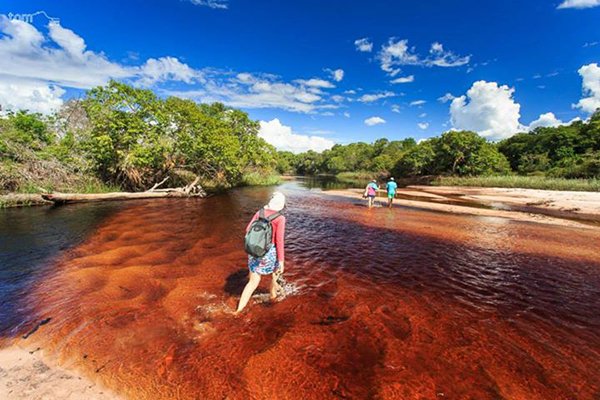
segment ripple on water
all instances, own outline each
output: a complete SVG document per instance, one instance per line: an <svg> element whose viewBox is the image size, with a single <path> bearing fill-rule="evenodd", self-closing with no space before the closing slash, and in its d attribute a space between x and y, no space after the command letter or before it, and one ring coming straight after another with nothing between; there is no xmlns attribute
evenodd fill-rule
<svg viewBox="0 0 600 400"><path fill-rule="evenodd" d="M27 300L35 305L36 315L53 317L35 339L77 361L81 367L133 398L163 399L182 398L301 398L306 399L363 398L592 399L599 393L600 349L600 258L593 244L599 237L597 233L558 228L417 211L404 208L368 210L354 202L334 200L287 183L288 213L286 279L295 286L295 294L276 304L267 302L269 278L264 279L249 309L239 317L231 315L247 277L242 241L243 228L257 207L267 199L271 188L245 189L200 201L178 202L175 208L170 200L133 203L106 219L84 242L55 260L53 273L38 284Z"/></svg>

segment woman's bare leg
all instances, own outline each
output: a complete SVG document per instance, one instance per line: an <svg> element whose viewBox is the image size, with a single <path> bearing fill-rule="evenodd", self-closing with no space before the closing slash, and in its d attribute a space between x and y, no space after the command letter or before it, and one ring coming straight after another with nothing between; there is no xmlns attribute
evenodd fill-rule
<svg viewBox="0 0 600 400"><path fill-rule="evenodd" d="M237 313L241 312L246 306L249 300L256 289L260 283L261 277L259 274L250 271L249 276L249 281L246 285L242 293L236 312Z"/></svg>
<svg viewBox="0 0 600 400"><path fill-rule="evenodd" d="M277 297L278 290L280 289L280 285L277 283L277 279L279 275L278 271L272 274L272 278L270 292L270 296L271 300L275 300Z"/></svg>

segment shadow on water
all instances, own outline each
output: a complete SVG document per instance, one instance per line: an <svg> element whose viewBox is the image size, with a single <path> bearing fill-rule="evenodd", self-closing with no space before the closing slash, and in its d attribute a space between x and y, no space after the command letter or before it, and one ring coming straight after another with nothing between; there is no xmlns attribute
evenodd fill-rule
<svg viewBox="0 0 600 400"><path fill-rule="evenodd" d="M29 305L23 302L32 284L37 279L43 279L44 274L52 268L51 260L62 252L81 243L101 223L109 216L123 207L122 203L113 203L71 205L67 207L44 207L9 209L0 210L0 282L0 336L11 336L17 332L19 327L30 315Z"/></svg>
<svg viewBox="0 0 600 400"><path fill-rule="evenodd" d="M226 278L226 282L223 289L226 294L233 296L240 296L248 279L248 269L241 269L232 273Z"/></svg>

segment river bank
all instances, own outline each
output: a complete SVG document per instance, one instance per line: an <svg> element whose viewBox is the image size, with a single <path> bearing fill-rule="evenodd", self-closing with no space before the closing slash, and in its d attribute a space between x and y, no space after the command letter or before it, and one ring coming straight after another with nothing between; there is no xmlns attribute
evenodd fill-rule
<svg viewBox="0 0 600 400"><path fill-rule="evenodd" d="M398 189L394 203L397 206L404 206L427 210L438 211L450 213L503 218L520 221L539 222L574 227L592 227L600 223L600 193L594 192L580 192L527 189L486 188L451 186L409 186ZM361 199L363 189L325 190L327 195ZM386 205L385 191L381 190L379 194L382 198L379 205Z"/></svg>
<svg viewBox="0 0 600 400"><path fill-rule="evenodd" d="M34 346L30 349L14 345L0 349L0 394L0 398L10 400L34 400L49 399L76 400L84 398L91 400L117 400L122 398L109 389L87 377L78 373L67 365L61 366L51 357L38 347Z"/></svg>

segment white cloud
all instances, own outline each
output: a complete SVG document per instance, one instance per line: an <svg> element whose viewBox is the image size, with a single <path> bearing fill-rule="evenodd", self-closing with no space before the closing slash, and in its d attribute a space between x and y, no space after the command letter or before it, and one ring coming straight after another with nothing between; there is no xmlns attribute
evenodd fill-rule
<svg viewBox="0 0 600 400"><path fill-rule="evenodd" d="M214 9L228 9L228 0L189 0L192 4L200 6L205 6Z"/></svg>
<svg viewBox="0 0 600 400"><path fill-rule="evenodd" d="M410 83L414 82L414 75L409 75L411 76L401 77L397 78L391 81L392 84L397 84Z"/></svg>
<svg viewBox="0 0 600 400"><path fill-rule="evenodd" d="M310 78L312 79L305 80L299 79L295 81L295 82L300 84L306 86L317 88L332 88L336 87L331 82L324 80L316 78Z"/></svg>
<svg viewBox="0 0 600 400"><path fill-rule="evenodd" d="M332 79L337 82L339 82L343 80L344 76L344 70L342 69L337 69L335 70L329 70L329 71L331 74Z"/></svg>
<svg viewBox="0 0 600 400"><path fill-rule="evenodd" d="M158 59L148 59L145 64L140 67L140 78L137 82L144 86L150 86L159 82L172 81L181 81L190 84L195 80L199 79L201 75L199 72L191 68L186 64L180 62L177 58L171 57L162 57Z"/></svg>
<svg viewBox="0 0 600 400"><path fill-rule="evenodd" d="M514 89L505 85L499 86L496 82L476 81L465 95L455 98L450 105L451 122L454 129L474 131L485 137L492 139L501 139L509 137L524 129L519 122L520 114L520 105L513 100Z"/></svg>
<svg viewBox="0 0 600 400"><path fill-rule="evenodd" d="M455 96L450 93L446 93L446 94L438 98L437 100L442 103L446 103L450 101L451 101L456 98Z"/></svg>
<svg viewBox="0 0 600 400"><path fill-rule="evenodd" d="M49 85L28 81L15 80L10 82L0 78L0 104L2 108L0 112L8 110L27 110L34 112L45 114L49 114L59 109L63 102L62 97L65 92L63 89L55 85Z"/></svg>
<svg viewBox="0 0 600 400"><path fill-rule="evenodd" d="M425 130L428 129L429 125L429 123L425 122L421 123L416 124L418 125L418 126L421 130Z"/></svg>
<svg viewBox="0 0 600 400"><path fill-rule="evenodd" d="M53 22L48 25L48 37L46 37L32 25L18 20L11 20L0 15L0 70L4 76L52 83L64 86L84 89L104 84L111 78L126 78L135 76L138 71L134 68L128 68L110 61L102 54L87 50L83 39L70 30L63 27L57 23Z"/></svg>
<svg viewBox="0 0 600 400"><path fill-rule="evenodd" d="M418 117L420 118L424 118L427 117L427 113L421 113Z"/></svg>
<svg viewBox="0 0 600 400"><path fill-rule="evenodd" d="M336 143L334 141L318 136L313 136L297 134L293 132L291 127L281 124L280 120L276 118L270 121L260 121L260 125L259 136L274 146L279 150L286 151L290 151L294 153L299 153L311 150L319 152L329 149Z"/></svg>
<svg viewBox="0 0 600 400"><path fill-rule="evenodd" d="M415 100L417 101L413 101L408 105L413 106L421 106L427 103L426 102L425 100Z"/></svg>
<svg viewBox="0 0 600 400"><path fill-rule="evenodd" d="M392 105L393 106L391 108L392 112L396 113L400 113L400 106L398 105Z"/></svg>
<svg viewBox="0 0 600 400"><path fill-rule="evenodd" d="M556 8L560 9L573 8L579 9L590 8L600 6L600 0L565 0Z"/></svg>
<svg viewBox="0 0 600 400"><path fill-rule="evenodd" d="M395 76L402 71L399 67L407 65L420 66L456 67L465 65L470 62L470 56L459 56L450 51L445 50L441 43L435 42L431 46L428 56L424 57L418 55L415 48L409 46L408 40L398 40L395 38L390 38L387 44L383 45L377 56L380 62L381 69L386 72L391 76Z"/></svg>
<svg viewBox="0 0 600 400"><path fill-rule="evenodd" d="M466 56L462 57L455 54L451 51L446 51L441 43L436 42L431 45L430 52L430 58L424 61L428 65L432 65L440 67L456 67L465 65L470 62L470 56Z"/></svg>
<svg viewBox="0 0 600 400"><path fill-rule="evenodd" d="M349 112L345 112L343 113L344 117L349 118L351 117L349 116L351 116Z"/></svg>
<svg viewBox="0 0 600 400"><path fill-rule="evenodd" d="M548 112L539 116L539 118L531 123L528 127L528 130L533 130L539 127L555 127L566 124L564 122L556 118L556 117L552 112Z"/></svg>
<svg viewBox="0 0 600 400"><path fill-rule="evenodd" d="M357 51L364 52L371 52L373 48L373 43L367 38L364 38L360 39L356 39L354 43L356 47Z"/></svg>
<svg viewBox="0 0 600 400"><path fill-rule="evenodd" d="M324 108L339 108L334 104L326 104L324 98L325 94L321 90L324 81L312 80L297 80L291 83L284 82L274 75L264 74L239 73L233 76L228 76L218 72L205 72L204 76L206 81L199 89L191 90L169 91L165 93L170 95L193 99L200 102L221 102L233 107L254 108L277 108L300 113L312 113Z"/></svg>
<svg viewBox="0 0 600 400"><path fill-rule="evenodd" d="M169 80L189 83L201 77L201 73L192 69L175 58L169 57L148 60L141 66L126 66L110 61L104 54L88 50L84 39L71 30L63 27L57 21L51 21L47 26L49 32L45 35L31 24L17 20L11 20L0 14L0 83L5 93L11 93L13 100L3 99L1 104L6 110L9 106L37 110L47 110L54 109L58 101L65 92L64 87L83 89L105 84L111 79L128 79L140 85L148 85ZM43 106L42 98L48 100L48 106ZM31 100L31 104L26 103L27 99Z"/></svg>
<svg viewBox="0 0 600 400"><path fill-rule="evenodd" d="M372 126L380 124L385 124L386 122L383 118L376 116L375 116L364 120L364 123L369 126Z"/></svg>
<svg viewBox="0 0 600 400"><path fill-rule="evenodd" d="M387 91L385 92L373 94L366 94L361 96L358 100L359 101L364 103L368 103L376 101L380 99L392 97L396 96L397 95L393 92Z"/></svg>
<svg viewBox="0 0 600 400"><path fill-rule="evenodd" d="M594 113L600 106L600 68L597 63L593 63L581 67L578 72L583 79L582 85L584 97L573 107L578 108L587 113Z"/></svg>

